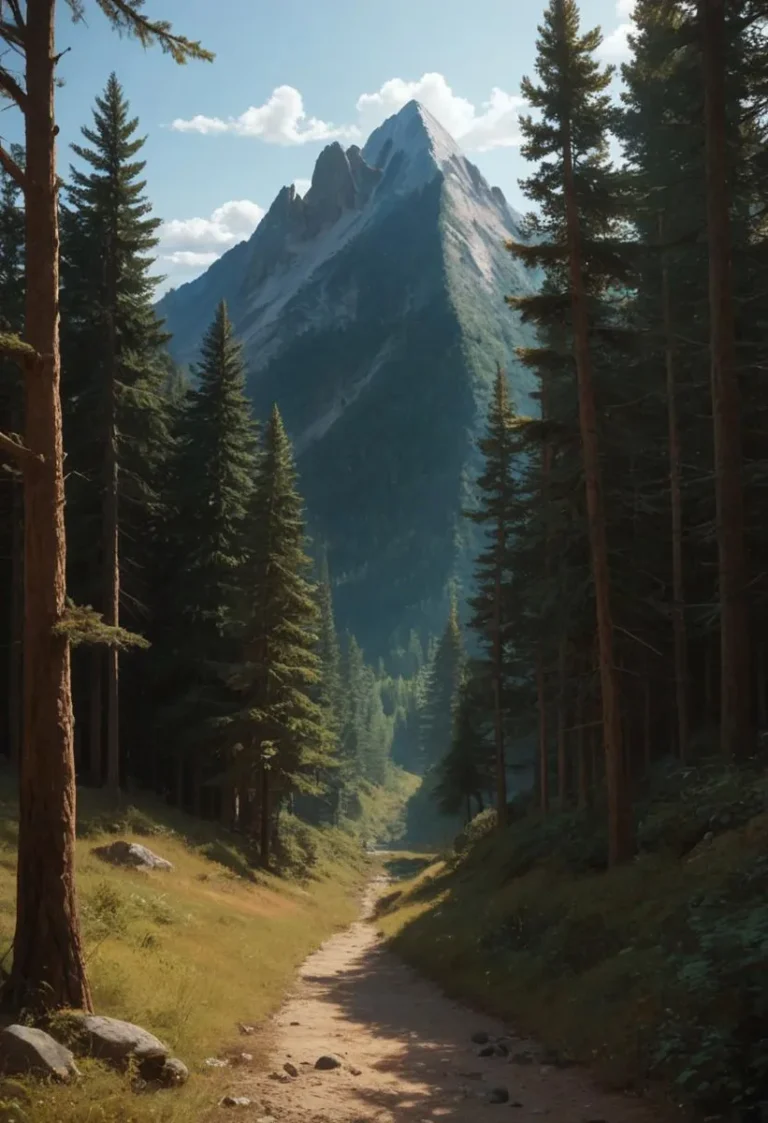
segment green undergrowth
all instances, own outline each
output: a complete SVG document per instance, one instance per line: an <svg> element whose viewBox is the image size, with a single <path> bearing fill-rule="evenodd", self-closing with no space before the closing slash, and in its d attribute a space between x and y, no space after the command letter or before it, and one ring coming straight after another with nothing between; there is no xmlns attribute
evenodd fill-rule
<svg viewBox="0 0 768 1123"><path fill-rule="evenodd" d="M205 1066L206 1058L246 1050L260 1064L263 1037L241 1037L238 1022L258 1027L279 1006L302 960L334 931L350 923L356 916L358 893L371 868L356 839L341 830L312 828L289 817L283 824L284 877L254 871L250 865L252 856L240 838L146 800L116 812L95 793L85 791L80 799L77 879L82 926L95 1011L136 1022L162 1038L189 1067L193 1077L184 1089L140 1095L131 1091L130 1080L85 1062L85 1078L79 1086L59 1087L13 1081L0 1082L0 1123L202 1123L227 1089L228 1071ZM0 783L0 954L6 953L12 942L15 887L16 807L10 780ZM139 841L173 863L173 872L115 870L93 854L93 849L118 837Z"/></svg>
<svg viewBox="0 0 768 1123"><path fill-rule="evenodd" d="M732 1119L752 1119L751 1110L768 1100L768 781L763 761L738 771L713 763L685 769L673 766L658 769L639 808L638 856L632 865L606 870L606 840L599 813L575 812L540 816L512 806L513 822L501 836L493 831L493 814L477 819L457 840L457 849L390 894L382 904L380 922L399 954L434 978L454 996L503 1017L568 1058L595 1066L616 1087L648 1088L677 1102Z"/></svg>

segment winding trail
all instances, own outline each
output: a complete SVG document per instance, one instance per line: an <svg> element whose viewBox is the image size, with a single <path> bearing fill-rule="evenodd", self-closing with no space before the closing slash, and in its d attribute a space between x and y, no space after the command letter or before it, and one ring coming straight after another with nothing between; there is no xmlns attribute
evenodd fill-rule
<svg viewBox="0 0 768 1123"><path fill-rule="evenodd" d="M383 887L382 880L370 886L361 920L330 940L303 966L294 992L269 1027L272 1073L240 1072L241 1079L232 1081L231 1095L250 1098L250 1106L232 1110L230 1117L252 1123L490 1123L500 1120L535 1123L545 1117L548 1123L657 1123L666 1117L641 1100L602 1093L583 1070L551 1067L533 1059L537 1053L532 1043L512 1036L503 1025L454 1003L387 951L370 920L375 902ZM511 1057L479 1058L470 1037L479 1030L506 1040ZM333 1053L343 1062L335 1071L316 1071L315 1060ZM506 1104L490 1104L489 1093L502 1086L509 1094ZM285 1063L299 1071L295 1078L285 1074Z"/></svg>

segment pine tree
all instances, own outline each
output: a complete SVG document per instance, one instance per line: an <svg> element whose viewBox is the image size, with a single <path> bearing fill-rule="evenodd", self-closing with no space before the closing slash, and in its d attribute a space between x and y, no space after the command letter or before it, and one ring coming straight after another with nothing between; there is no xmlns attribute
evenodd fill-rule
<svg viewBox="0 0 768 1123"><path fill-rule="evenodd" d="M7 619L4 612L0 626L7 651L4 680L7 685L7 699L4 722L9 758L14 765L18 763L21 743L22 663L23 625L23 500L21 475L11 465L0 465L0 586L11 591L6 599ZM23 272L24 217L19 188L12 178L0 169L0 332L18 334L22 330L24 313L24 277ZM23 429L21 380L18 367L0 355L0 429L19 434ZM17 147L11 149L11 156L23 167L23 151Z"/></svg>
<svg viewBox="0 0 768 1123"><path fill-rule="evenodd" d="M194 370L195 383L179 409L168 506L171 510L166 554L165 625L156 658L156 675L162 682L157 742L174 745L177 801L184 803L186 787L193 788L193 807L199 801L201 772L207 769L222 741L215 724L232 708L221 669L235 661L235 635L246 599L246 568L249 552L250 516L257 466L257 435L245 389L245 371L241 348L222 302L202 342L199 362Z"/></svg>
<svg viewBox="0 0 768 1123"><path fill-rule="evenodd" d="M342 681L342 661L334 614L333 598L326 550L322 552L317 591L317 600L319 612L317 653L319 661L320 679L317 691L317 700L323 712L323 721L334 748L334 767L324 781L332 794L332 817L336 824L345 813L345 793L352 783L353 775L349 762L341 756L340 749L345 717L345 699Z"/></svg>
<svg viewBox="0 0 768 1123"><path fill-rule="evenodd" d="M320 679L320 663L316 652L318 615L314 588L310 580L311 562L307 555L302 506L291 447L279 411L274 407L268 425L249 518L251 532L250 555L246 572L246 599L242 662L230 679L242 702L233 729L244 748L243 763L249 782L256 782L261 864L269 867L274 838L279 842L277 814L280 806L292 793L318 794L317 775L330 764L332 742L325 727L323 709L312 698Z"/></svg>
<svg viewBox="0 0 768 1123"><path fill-rule="evenodd" d="M596 395L595 330L598 317L606 311L600 299L619 285L626 268L616 249L624 191L608 160L607 137L615 116L607 90L614 71L600 66L594 55L602 40L599 30L580 32L578 7L573 0L550 0L539 32L536 67L540 82L523 79L522 90L527 102L541 115L535 120L530 116L521 119L525 156L540 165L523 186L529 198L542 208L537 228L547 241L510 247L529 264L542 265L559 289L516 302L526 315L554 324L567 317L575 369L589 546L595 598L610 825L609 831L611 862L625 861L633 853L633 830L623 754L621 716L615 660L605 497L601 470Z"/></svg>
<svg viewBox="0 0 768 1123"><path fill-rule="evenodd" d="M486 793L497 788L493 720L494 704L488 697L488 678L483 669L470 667L460 690L452 743L448 752L438 766L434 794L441 812L449 816L462 813L467 822L484 810Z"/></svg>
<svg viewBox="0 0 768 1123"><path fill-rule="evenodd" d="M471 623L487 655L483 668L492 686L494 729L496 802L499 829L506 825L506 765L504 739L508 669L507 647L510 641L509 624L505 591L510 579L510 550L512 526L516 505L513 471L519 449L515 434L515 417L509 398L506 374L497 368L485 437L480 440L479 447L484 459L484 469L478 481L480 500L479 507L468 516L485 530L486 546L477 561L475 575L477 594L471 602L474 614Z"/></svg>
<svg viewBox="0 0 768 1123"><path fill-rule="evenodd" d="M426 770L433 768L444 757L452 742L455 714L464 665L464 654L455 593L452 593L448 620L437 646L430 670L425 695L423 744Z"/></svg>
<svg viewBox="0 0 768 1123"><path fill-rule="evenodd" d="M66 605L63 449L60 394L58 178L56 166L55 83L56 63L55 0L27 0L23 14L20 5L5 6L0 38L24 63L25 85L5 66L0 67L0 87L24 118L25 168L0 145L0 163L23 191L25 200L25 265L26 281L24 341L6 339L2 347L23 365L26 406L23 442L0 432L0 450L23 469L25 508L24 742L21 766L16 923L12 972L3 993L4 1003L14 1010L64 1006L91 1009L78 919L74 879L75 813L76 802L69 635L70 623ZM173 34L168 22L148 20L134 1L96 0L99 7L114 27L133 35L145 46L157 43L179 63L191 57L210 58L198 44ZM84 16L82 0L67 0L75 19Z"/></svg>
<svg viewBox="0 0 768 1123"><path fill-rule="evenodd" d="M121 625L121 602L134 606L133 625L146 625L134 607L145 605L148 590L142 580L147 568L145 542L156 525L157 485L169 441L167 410L163 392L168 372L163 349L168 338L152 307L157 279L151 275L159 221L152 218L140 176L145 164L137 158L144 143L115 74L110 75L104 94L96 100L93 125L81 130L90 147L72 146L86 170L73 167L62 219L62 281L64 325L62 340L65 437L71 469L69 477L70 583L78 598L93 603L109 627ZM91 649L89 752L91 779L98 784L102 777L102 697L106 702L106 784L113 792L120 786L119 655L117 646Z"/></svg>
<svg viewBox="0 0 768 1123"><path fill-rule="evenodd" d="M742 401L737 361L732 266L731 191L728 154L727 59L726 0L698 0L698 28L701 40L704 99L706 169L707 229L709 252L709 282L710 350L715 463L715 487L719 585L721 669L721 744L724 751L735 759L749 755L751 749L750 642L748 621L747 574L743 473Z"/></svg>

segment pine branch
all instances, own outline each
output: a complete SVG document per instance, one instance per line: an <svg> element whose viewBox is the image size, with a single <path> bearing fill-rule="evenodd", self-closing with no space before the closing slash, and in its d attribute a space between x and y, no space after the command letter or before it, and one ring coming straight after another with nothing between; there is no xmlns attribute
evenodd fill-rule
<svg viewBox="0 0 768 1123"><path fill-rule="evenodd" d="M156 44L178 64L184 64L190 59L205 61L213 61L214 55L203 48L199 42L174 34L168 21L154 21L142 14L140 9L144 6L144 0L96 0L99 7L113 26L120 32L124 32L136 38L142 46L147 47ZM76 13L79 5L70 3L76 18L83 18Z"/></svg>
<svg viewBox="0 0 768 1123"><path fill-rule="evenodd" d="M29 464L33 462L42 463L44 458L27 447L13 435L0 432L0 453L4 453L22 465Z"/></svg>
<svg viewBox="0 0 768 1123"><path fill-rule="evenodd" d="M79 606L68 600L63 616L53 629L55 635L66 636L73 648L82 644L108 646L127 651L131 648L148 649L151 644L145 638L120 627L108 625L104 622L103 617L89 606Z"/></svg>
<svg viewBox="0 0 768 1123"><path fill-rule="evenodd" d="M17 335L13 333L0 332L0 357L5 357L20 361L26 358L30 358L35 357L36 353L33 347L25 342Z"/></svg>
<svg viewBox="0 0 768 1123"><path fill-rule="evenodd" d="M24 171L8 152L0 144L0 166L17 185L23 192L26 188L26 179Z"/></svg>

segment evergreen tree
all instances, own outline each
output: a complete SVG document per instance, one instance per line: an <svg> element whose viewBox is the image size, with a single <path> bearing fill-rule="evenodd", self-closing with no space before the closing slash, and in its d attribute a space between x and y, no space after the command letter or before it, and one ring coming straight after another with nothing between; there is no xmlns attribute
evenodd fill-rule
<svg viewBox="0 0 768 1123"><path fill-rule="evenodd" d="M327 553L323 550L317 592L317 599L319 612L317 653L319 658L320 676L317 692L317 699L323 712L324 724L334 744L335 766L323 781L331 792L333 821L337 824L345 812L345 795L353 781L353 771L349 762L340 753L345 716L345 697L342 681L342 661L334 614L333 597L327 558Z"/></svg>
<svg viewBox="0 0 768 1123"><path fill-rule="evenodd" d="M146 626L148 556L145 544L157 527L158 483L170 442L164 392L168 367L164 352L167 337L152 307L157 280L151 273L159 220L152 218L141 175L145 163L137 158L144 144L117 78L112 73L102 96L97 99L92 126L81 129L88 146L72 146L85 168L72 168L62 223L63 390L65 397L65 435L70 465L68 502L70 586L78 599L94 605L109 627L121 625L121 604L132 606L126 615L138 629ZM106 732L106 784L113 790L120 786L119 657L118 647L91 649L89 750L91 779L98 784L102 778L102 722Z"/></svg>
<svg viewBox="0 0 768 1123"><path fill-rule="evenodd" d="M448 752L438 766L434 794L441 812L448 817L462 812L467 822L484 810L486 793L497 788L493 726L493 705L489 706L487 673L480 669L471 667L460 689L452 743Z"/></svg>
<svg viewBox="0 0 768 1123"><path fill-rule="evenodd" d="M425 771L433 768L445 755L452 742L455 713L464 665L464 654L455 593L452 593L448 620L437 646L427 682L423 714L423 744Z"/></svg>
<svg viewBox="0 0 768 1123"><path fill-rule="evenodd" d="M482 666L492 687L495 757L496 803L499 828L506 826L506 785L505 728L507 704L506 697L509 676L507 648L511 640L505 592L510 579L510 552L512 525L516 509L516 501L513 471L519 447L515 434L515 416L509 400L507 380L502 370L498 367L489 412L486 436L478 443L484 459L484 469L478 481L480 505L469 517L485 529L486 546L477 561L475 574L477 593L471 603L474 614L471 623L487 656Z"/></svg>
<svg viewBox="0 0 768 1123"><path fill-rule="evenodd" d="M539 32L537 61L538 85L526 77L521 85L526 100L540 115L521 118L525 156L540 166L523 185L528 197L542 209L535 228L545 239L530 245L509 247L529 265L544 266L551 287L537 296L516 301L525 316L554 327L565 322L574 367L590 561L594 592L601 687L612 862L625 861L633 852L631 809L623 760L622 731L614 641L610 564L596 392L599 370L595 347L596 332L617 327L617 317L608 300L625 278L626 264L617 250L625 193L608 159L608 134L616 117L607 91L614 71L599 64L595 55L602 39L599 29L581 33L575 0L549 0ZM544 362L543 354L533 357L533 366Z"/></svg>
<svg viewBox="0 0 768 1123"><path fill-rule="evenodd" d="M241 347L234 335L225 304L221 303L202 343L199 362L194 370L195 383L180 404L168 504L171 509L165 564L166 573L164 629L155 660L155 675L162 682L157 742L176 746L176 799L184 803L190 788L193 806L199 805L201 776L217 758L222 738L216 724L232 707L221 669L235 661L235 634L249 593L245 587L251 513L257 465L257 435L245 389L245 372Z"/></svg>
<svg viewBox="0 0 768 1123"><path fill-rule="evenodd" d="M281 804L295 792L319 794L318 776L331 762L332 739L325 726L323 708L312 698L322 674L316 648L318 615L314 587L310 581L311 563L307 555L302 507L291 447L278 410L274 407L268 425L249 518L251 537L246 579L246 598L242 661L230 679L242 702L234 725L238 742L243 745L242 764L249 784L256 784L261 864L268 867L274 839L279 842L277 813Z"/></svg>
<svg viewBox="0 0 768 1123"><path fill-rule="evenodd" d="M25 339L5 339L3 347L23 365L25 388L24 441L19 441L0 431L0 449L24 470L25 524L24 639L24 748L21 761L16 923L12 972L3 992L4 1003L15 1011L66 1006L92 1009L77 911L74 870L76 796L70 652L72 616L66 601L63 449L60 393L58 176L56 167L55 78L59 55L56 50L55 2L5 5L0 38L22 61L23 82L4 65L0 67L0 86L25 121L25 169L0 145L0 162L25 194ZM111 25L138 38L145 47L157 43L180 64L191 57L212 58L198 44L173 33L167 21L147 19L135 1L96 0ZM67 0L74 18L83 17L83 0Z"/></svg>

